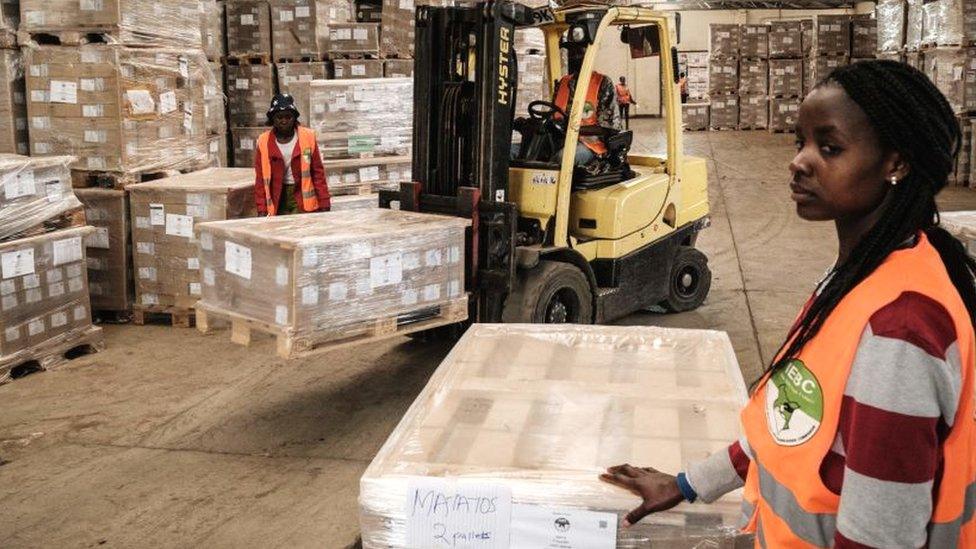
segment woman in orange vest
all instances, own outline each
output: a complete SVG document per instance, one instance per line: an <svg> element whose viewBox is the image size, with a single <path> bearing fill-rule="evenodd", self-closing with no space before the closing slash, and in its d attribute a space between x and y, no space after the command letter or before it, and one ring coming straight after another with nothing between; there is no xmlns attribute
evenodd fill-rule
<svg viewBox="0 0 976 549"><path fill-rule="evenodd" d="M279 94L274 97L267 114L269 125L273 127L259 136L255 158L255 197L258 215L268 216L325 211L330 210L330 198L324 169L314 131L300 125L298 121L300 114L291 95Z"/></svg>
<svg viewBox="0 0 976 549"><path fill-rule="evenodd" d="M619 82L616 86L617 101L622 122L625 129L629 130L629 113L631 105L637 105L637 102L633 98L631 92L627 86L625 76L619 76Z"/></svg>
<svg viewBox="0 0 976 549"><path fill-rule="evenodd" d="M627 465L612 467L600 478L640 495L644 502L625 518L626 525L685 501L710 501L743 486L742 526L755 534L758 547L976 547L976 435L974 413L974 317L976 313L976 265L959 242L940 227L935 195L945 187L961 142L961 129L947 100L921 71L893 61L866 61L836 69L807 96L799 111L790 189L801 219L834 222L839 244L838 260L812 294L771 365L754 385L741 417L744 434L738 442L675 475Z"/></svg>

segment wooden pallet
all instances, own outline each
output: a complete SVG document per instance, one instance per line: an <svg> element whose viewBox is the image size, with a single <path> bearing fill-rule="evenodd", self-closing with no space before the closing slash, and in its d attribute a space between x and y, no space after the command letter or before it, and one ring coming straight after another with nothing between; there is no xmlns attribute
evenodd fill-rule
<svg viewBox="0 0 976 549"><path fill-rule="evenodd" d="M118 172L87 170L71 170L72 188L105 188L119 190L123 190L130 185L155 180L180 174L181 170L162 170L139 172Z"/></svg>
<svg viewBox="0 0 976 549"><path fill-rule="evenodd" d="M7 357L0 357L0 385L14 379L41 370L56 370L75 358L104 350L105 346L103 333L100 327L92 326L79 333L74 334L64 339L57 338L53 341L42 343L26 350L15 353Z"/></svg>
<svg viewBox="0 0 976 549"><path fill-rule="evenodd" d="M84 207L78 207L46 220L39 224L20 232L5 239L6 240L22 239L40 235L59 230L85 226L87 222Z"/></svg>
<svg viewBox="0 0 976 549"><path fill-rule="evenodd" d="M275 58L275 63L311 63L320 62L324 59L320 56L314 55L302 55L300 56L284 56Z"/></svg>
<svg viewBox="0 0 976 549"><path fill-rule="evenodd" d="M766 130L768 126L762 125L763 126L755 125L749 125L745 126L739 126L738 130L745 131L762 130Z"/></svg>
<svg viewBox="0 0 976 549"><path fill-rule="evenodd" d="M191 308L187 308L171 306L149 305L134 305L132 312L132 323L141 326L146 324L163 323L168 324L174 327L185 328L189 328L193 327L196 314L195 310Z"/></svg>
<svg viewBox="0 0 976 549"><path fill-rule="evenodd" d="M711 126L710 125L709 130L714 131L736 131L740 129L738 127L730 126Z"/></svg>
<svg viewBox="0 0 976 549"><path fill-rule="evenodd" d="M329 191L332 196L366 195L374 193L374 182L366 183L351 185L343 185L334 187L330 186Z"/></svg>
<svg viewBox="0 0 976 549"><path fill-rule="evenodd" d="M335 51L329 53L329 58L333 60L376 60L381 58L379 51L348 52L333 52Z"/></svg>
<svg viewBox="0 0 976 549"><path fill-rule="evenodd" d="M782 134L789 133L793 133L795 132L791 129L776 129L770 128L767 130L771 133L784 133Z"/></svg>
<svg viewBox="0 0 976 549"><path fill-rule="evenodd" d="M468 317L468 296L463 296L431 308L430 314L413 319L412 315L390 316L341 328L337 330L311 334L295 334L290 329L202 303L196 305L197 330L208 335L221 323L230 323L231 341L240 345L249 346L254 332L269 335L276 338L277 354L284 359L301 358L315 355L342 347L386 339L465 321Z"/></svg>
<svg viewBox="0 0 976 549"><path fill-rule="evenodd" d="M75 29L40 29L22 30L17 32L17 41L22 45L33 44L38 45L81 46L91 44L98 44L117 43L121 41L118 29L92 28L77 28Z"/></svg>
<svg viewBox="0 0 976 549"><path fill-rule="evenodd" d="M262 65L272 64L271 63L272 58L270 54L248 54L244 55L240 55L228 56L224 58L224 64L231 66Z"/></svg>
<svg viewBox="0 0 976 549"><path fill-rule="evenodd" d="M131 322L133 317L133 312L130 310L101 310L93 309L92 315L93 320L97 323L112 324L125 324Z"/></svg>

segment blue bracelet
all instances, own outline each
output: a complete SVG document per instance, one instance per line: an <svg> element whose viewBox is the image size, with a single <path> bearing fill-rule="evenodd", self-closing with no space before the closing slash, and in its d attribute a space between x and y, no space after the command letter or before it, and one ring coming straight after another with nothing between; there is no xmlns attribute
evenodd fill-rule
<svg viewBox="0 0 976 549"><path fill-rule="evenodd" d="M695 502L698 496L694 489L688 481L684 472L678 472L676 479L679 489L686 500L691 503Z"/></svg>

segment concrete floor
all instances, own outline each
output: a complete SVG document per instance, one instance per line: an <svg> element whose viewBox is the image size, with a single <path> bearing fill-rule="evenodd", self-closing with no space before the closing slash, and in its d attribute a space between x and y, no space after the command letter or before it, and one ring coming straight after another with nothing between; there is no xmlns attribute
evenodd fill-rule
<svg viewBox="0 0 976 549"><path fill-rule="evenodd" d="M247 349L231 344L226 332L204 337L193 330L154 326L105 326L109 350L76 360L65 370L35 374L0 387L0 547L59 546L290 546L344 547L356 540L358 478L448 350L450 344L422 344L403 339L338 351L328 356L290 362L275 358L270 339ZM751 380L775 351L789 322L835 255L832 226L802 222L795 216L786 188L793 136L760 132L686 133L685 151L708 158L713 226L699 239L714 272L712 291L705 305L695 312L671 316L640 314L622 320L623 324L710 328L729 332L745 376ZM976 192L956 189L943 201L949 209L976 208ZM636 124L653 135L639 139L637 148L652 148L661 141L654 120Z"/></svg>

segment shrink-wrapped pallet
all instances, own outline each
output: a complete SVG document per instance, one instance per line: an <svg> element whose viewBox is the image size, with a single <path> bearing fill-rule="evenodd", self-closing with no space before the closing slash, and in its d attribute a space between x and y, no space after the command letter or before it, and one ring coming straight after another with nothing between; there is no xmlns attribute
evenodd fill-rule
<svg viewBox="0 0 976 549"><path fill-rule="evenodd" d="M414 54L414 39L415 35L414 18L415 1L411 0L383 0L381 19L381 49L384 56L389 57L412 58Z"/></svg>
<svg viewBox="0 0 976 549"><path fill-rule="evenodd" d="M923 29L922 44L928 46L967 46L976 41L976 1L970 0L938 0L923 5Z"/></svg>
<svg viewBox="0 0 976 549"><path fill-rule="evenodd" d="M972 183L971 170L971 156L965 152L972 150L972 126L970 120L966 116L958 118L961 131L960 152L956 157L953 171L949 177L949 184L957 186L968 186Z"/></svg>
<svg viewBox="0 0 976 549"><path fill-rule="evenodd" d="M769 38L769 58L797 58L801 57L803 53L802 46L802 26L800 21L770 21Z"/></svg>
<svg viewBox="0 0 976 549"><path fill-rule="evenodd" d="M679 52L678 56L679 66L681 70L686 70L690 67L702 67L707 68L709 65L709 53L706 51L690 51L686 52Z"/></svg>
<svg viewBox="0 0 976 549"><path fill-rule="evenodd" d="M878 47L878 29L877 20L870 14L861 14L851 16L851 57L863 59L875 57Z"/></svg>
<svg viewBox="0 0 976 549"><path fill-rule="evenodd" d="M77 43L79 37L69 38L64 33L76 33L80 36L89 33L104 33L106 41L133 46L163 46L183 48L201 49L205 46L201 22L201 0L167 0L163 2L156 0L20 0L21 19L20 28L22 38L37 33L48 33L61 34L65 41Z"/></svg>
<svg viewBox="0 0 976 549"><path fill-rule="evenodd" d="M922 52L907 52L905 55L905 63L915 68L924 72L925 71L924 56Z"/></svg>
<svg viewBox="0 0 976 549"><path fill-rule="evenodd" d="M29 151L28 120L24 73L21 52L17 50L0 50L0 119L5 122L0 130L0 153L6 153L27 155Z"/></svg>
<svg viewBox="0 0 976 549"><path fill-rule="evenodd" d="M41 349L67 342L92 330L84 239L93 230L89 227L79 227L54 232L0 244L0 345L0 382L6 378L8 366L16 365L20 360L40 359L36 354Z"/></svg>
<svg viewBox="0 0 976 549"><path fill-rule="evenodd" d="M333 71L335 79L351 79L380 78L384 78L384 60L374 59L335 59L333 62Z"/></svg>
<svg viewBox="0 0 976 549"><path fill-rule="evenodd" d="M53 230L74 224L83 224L83 217L76 216L82 205L72 192L69 165L75 160L70 157L31 157L0 153L0 241L12 240L31 234Z"/></svg>
<svg viewBox="0 0 976 549"><path fill-rule="evenodd" d="M739 67L739 81L738 94L751 94L764 95L768 93L769 63L766 59L747 59L743 58L740 62Z"/></svg>
<svg viewBox="0 0 976 549"><path fill-rule="evenodd" d="M906 50L910 52L917 51L921 48L922 41L924 18L924 0L906 0L907 8L906 22L905 41Z"/></svg>
<svg viewBox="0 0 976 549"><path fill-rule="evenodd" d="M71 155L77 157L72 169L113 172L136 173L174 169L192 169L208 164L211 141L205 116L206 90L217 90L215 75L201 50L149 49L100 44L75 47L42 46L24 49L27 77L30 149L32 155Z"/></svg>
<svg viewBox="0 0 976 549"><path fill-rule="evenodd" d="M768 125L769 111L769 98L765 95L739 95L739 129L766 129Z"/></svg>
<svg viewBox="0 0 976 549"><path fill-rule="evenodd" d="M796 124L800 103L800 98L770 98L770 110L769 127L770 131L785 132L793 132Z"/></svg>
<svg viewBox="0 0 976 549"><path fill-rule="evenodd" d="M399 189L399 183L411 181L411 156L382 156L381 157L333 160L326 161L324 165L330 192L335 195L348 194L361 194L386 189Z"/></svg>
<svg viewBox="0 0 976 549"><path fill-rule="evenodd" d="M850 60L848 56L820 56L805 61L809 65L809 70L804 77L808 79L805 83L806 94L815 86L827 77L835 68L849 64Z"/></svg>
<svg viewBox="0 0 976 549"><path fill-rule="evenodd" d="M200 0L201 4L201 29L204 51L208 59L212 61L220 61L226 54L224 39L224 2L219 2L216 0Z"/></svg>
<svg viewBox="0 0 976 549"><path fill-rule="evenodd" d="M269 61L272 54L272 48L270 7L267 1L236 0L226 3L226 29L227 51L229 56L234 57L261 56L265 61Z"/></svg>
<svg viewBox="0 0 976 549"><path fill-rule="evenodd" d="M937 48L924 52L924 71L936 86L943 93L955 112L960 113L976 109L976 48Z"/></svg>
<svg viewBox="0 0 976 549"><path fill-rule="evenodd" d="M734 95L712 97L710 104L709 121L711 129L737 129L739 121L739 97Z"/></svg>
<svg viewBox="0 0 976 549"><path fill-rule="evenodd" d="M735 24L716 24L714 23L709 25L710 34L709 49L711 57L736 57L739 55L740 43L740 26Z"/></svg>
<svg viewBox="0 0 976 549"><path fill-rule="evenodd" d="M802 36L802 49L804 57L808 57L813 53L814 35L814 23L813 19L803 19L800 21Z"/></svg>
<svg viewBox="0 0 976 549"><path fill-rule="evenodd" d="M231 137L231 145L233 153L233 166L237 168L254 166L258 137L270 128L266 127L236 127L230 129Z"/></svg>
<svg viewBox="0 0 976 549"><path fill-rule="evenodd" d="M440 307L464 297L464 232L470 221L459 218L383 209L357 210L204 223L197 226L204 283L200 308L210 312L270 325L293 341L302 340L305 347L348 336L361 329L372 329L380 319L394 319Z"/></svg>
<svg viewBox="0 0 976 549"><path fill-rule="evenodd" d="M775 97L799 97L803 95L803 60L799 59L770 59L769 64L769 95Z"/></svg>
<svg viewBox="0 0 976 549"><path fill-rule="evenodd" d="M226 69L227 92L229 112L229 122L232 127L251 127L264 125L267 121L267 111L276 92L276 80L274 76L274 66L270 64L228 64ZM307 113L299 108L304 117Z"/></svg>
<svg viewBox="0 0 976 549"><path fill-rule="evenodd" d="M412 143L413 80L409 78L380 78L375 79L341 80L325 80L294 84L291 89L299 109L308 113L306 125L316 131L321 153L324 159L354 158L376 156L409 155Z"/></svg>
<svg viewBox="0 0 976 549"><path fill-rule="evenodd" d="M709 84L709 92L712 94L721 94L736 93L739 88L739 61L735 58L713 58L710 63L708 80Z"/></svg>
<svg viewBox="0 0 976 549"><path fill-rule="evenodd" d="M745 58L757 58L764 59L769 57L769 26L762 24L745 24L740 26L740 57Z"/></svg>
<svg viewBox="0 0 976 549"><path fill-rule="evenodd" d="M314 80L329 79L329 68L327 62L298 62L296 63L279 63L276 65L278 80L278 88L281 93L288 93L291 85L296 82L308 82Z"/></svg>
<svg viewBox="0 0 976 549"><path fill-rule="evenodd" d="M413 78L414 64L413 59L386 59L384 62L384 77L389 78Z"/></svg>
<svg viewBox="0 0 976 549"><path fill-rule="evenodd" d="M379 195L374 193L362 195L355 195L333 196L331 200L331 212L336 212L340 211L366 209L373 209L378 208L379 199Z"/></svg>
<svg viewBox="0 0 976 549"><path fill-rule="evenodd" d="M700 131L707 130L709 126L709 109L710 107L708 103L687 103L682 105L682 117L684 125L684 129L690 131Z"/></svg>
<svg viewBox="0 0 976 549"><path fill-rule="evenodd" d="M695 99L704 99L708 97L709 91L709 67L689 66L686 70L687 86L687 90L690 98Z"/></svg>
<svg viewBox="0 0 976 549"><path fill-rule="evenodd" d="M641 503L641 497L598 479L608 466L630 463L676 474L691 462L722 451L740 436L739 413L748 396L728 335L722 332L644 327L474 324L438 368L361 477L359 497L360 529L364 548L436 547L438 534L451 538L477 513L478 506L454 507L447 513L432 511L459 493L473 502L486 497L493 503L478 522L501 547L641 547L679 549L748 547L753 541L738 528L742 495L737 489L708 505L683 503L671 510L652 514L631 527L624 527L624 517Z"/></svg>
<svg viewBox="0 0 976 549"><path fill-rule="evenodd" d="M87 269L92 310L123 312L131 310L134 294L132 271L132 250L130 238L130 220L127 191L97 188L81 188L74 191L84 206L87 223L93 227L93 231L85 240L87 251Z"/></svg>
<svg viewBox="0 0 976 549"><path fill-rule="evenodd" d="M245 168L225 168L204 170L129 186L132 230L133 264L136 293L136 308L174 307L182 309L191 308L200 296L202 281L198 245L194 232L194 224L202 222L253 216L255 211L254 188L254 170Z"/></svg>
<svg viewBox="0 0 976 549"><path fill-rule="evenodd" d="M328 27L327 20L319 14L319 3L314 0L270 0L271 13L272 49L275 61L282 62L315 61L325 52Z"/></svg>
<svg viewBox="0 0 976 549"><path fill-rule="evenodd" d="M900 52L904 48L907 13L907 4L905 0L879 0L876 6L875 13L877 25L877 44L879 52Z"/></svg>
<svg viewBox="0 0 976 549"><path fill-rule="evenodd" d="M16 34L20 17L19 0L0 0L0 48L13 48L17 46L17 41Z"/></svg>
<svg viewBox="0 0 976 549"><path fill-rule="evenodd" d="M380 25L369 23L337 23L329 26L329 51L334 54L379 55L380 43L379 37Z"/></svg>
<svg viewBox="0 0 976 549"><path fill-rule="evenodd" d="M528 117L528 104L534 101L541 100L547 101L551 100L548 82L546 57L542 54L524 54L518 57L519 66L518 77L518 84L515 111L515 117Z"/></svg>
<svg viewBox="0 0 976 549"><path fill-rule="evenodd" d="M811 55L816 56L833 56L850 55L851 47L851 20L849 15L815 15L813 21L813 41Z"/></svg>
<svg viewBox="0 0 976 549"><path fill-rule="evenodd" d="M976 211L969 210L965 211L939 212L940 226L962 242L971 257L976 258Z"/></svg>

